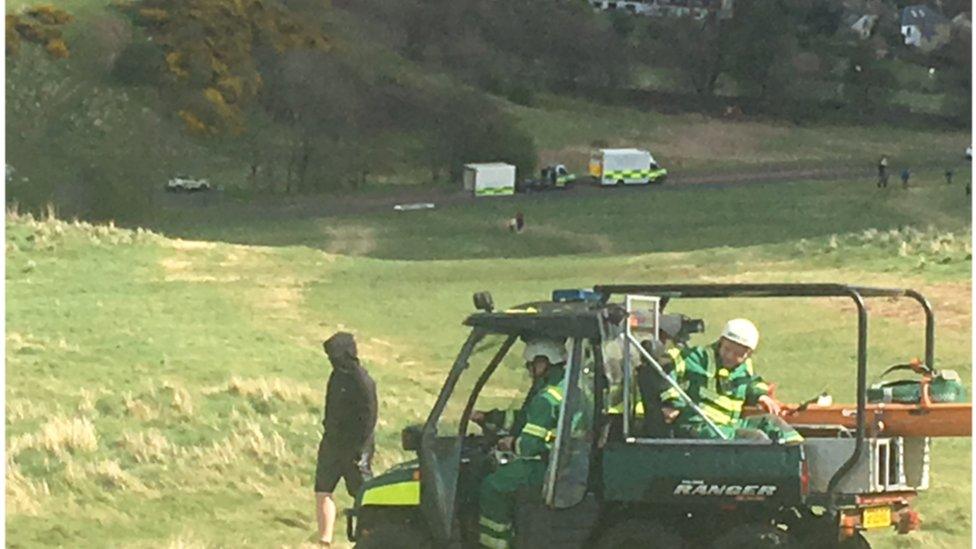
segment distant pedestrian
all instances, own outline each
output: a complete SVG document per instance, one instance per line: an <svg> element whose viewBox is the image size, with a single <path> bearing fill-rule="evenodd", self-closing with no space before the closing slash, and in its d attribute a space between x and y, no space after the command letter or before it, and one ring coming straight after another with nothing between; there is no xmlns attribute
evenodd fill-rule
<svg viewBox="0 0 976 549"><path fill-rule="evenodd" d="M901 173L901 178L903 189L907 189L909 185L909 180L911 175L911 171L907 168L904 168Z"/></svg>
<svg viewBox="0 0 976 549"><path fill-rule="evenodd" d="M522 232L525 226L524 215L521 211L518 211L515 216L515 217L509 220L509 229L511 232L520 233Z"/></svg>
<svg viewBox="0 0 976 549"><path fill-rule="evenodd" d="M878 177L877 184L878 188L887 188L888 176L887 171L888 161L887 156L882 156L879 162L877 167L878 171Z"/></svg>
<svg viewBox="0 0 976 549"><path fill-rule="evenodd" d="M333 369L328 381L323 422L325 431L319 446L315 478L316 514L320 546L331 546L337 510L332 496L340 478L344 478L347 492L355 498L364 482L372 476L371 461L374 448L374 431L377 418L377 400L375 383L360 363L354 338L351 334L339 331L322 344Z"/></svg>
<svg viewBox="0 0 976 549"><path fill-rule="evenodd" d="M946 180L946 184L951 184L954 173L952 169L949 169L945 170L944 175Z"/></svg>

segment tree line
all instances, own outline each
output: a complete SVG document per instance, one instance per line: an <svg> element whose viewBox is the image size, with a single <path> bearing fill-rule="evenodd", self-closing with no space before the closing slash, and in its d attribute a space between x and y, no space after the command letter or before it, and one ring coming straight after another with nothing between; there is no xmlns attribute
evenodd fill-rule
<svg viewBox="0 0 976 549"><path fill-rule="evenodd" d="M948 45L926 56L904 47L895 18L882 17L870 40L860 40L847 30L839 4L830 0L737 0L732 19L657 19L595 12L583 1L539 0L332 0L331 4L318 0L133 0L115 3L115 14L87 21L75 55L65 28L75 24L67 12L45 6L7 15L8 157L56 152L65 168L48 178L57 184L8 182L8 195L27 204L53 200L76 204L89 216L118 217L119 211L150 211L153 192L185 155L187 142L248 167L240 183L254 192L306 193L360 185L368 179L409 171L418 179L453 181L465 161L502 160L516 164L522 174L534 171L537 151L530 135L498 100L532 107L542 94L574 94L600 101L609 91L634 89L642 69L668 69L691 104L713 104L720 91L746 101L759 113L812 122L825 116L824 105L861 121L889 110L896 88L890 57L937 68L936 90L946 97L945 109L960 123L969 123L971 81L969 35L957 32ZM965 3L943 1L945 12L967 9ZM78 74L84 73L92 86L79 85ZM894 14L895 2L882 2Z"/></svg>

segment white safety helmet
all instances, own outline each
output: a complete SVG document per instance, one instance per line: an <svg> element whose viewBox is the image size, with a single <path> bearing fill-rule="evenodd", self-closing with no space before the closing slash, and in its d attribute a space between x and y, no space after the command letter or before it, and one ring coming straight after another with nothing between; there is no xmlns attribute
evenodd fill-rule
<svg viewBox="0 0 976 549"><path fill-rule="evenodd" d="M565 345L561 342L557 340L547 339L536 339L527 341L523 354L523 357L526 362L531 362L538 356L543 356L547 358L551 364L556 364L565 363L568 357Z"/></svg>
<svg viewBox="0 0 976 549"><path fill-rule="evenodd" d="M729 320L721 333L721 337L742 345L754 351L759 343L759 333L757 328L751 321L741 318Z"/></svg>

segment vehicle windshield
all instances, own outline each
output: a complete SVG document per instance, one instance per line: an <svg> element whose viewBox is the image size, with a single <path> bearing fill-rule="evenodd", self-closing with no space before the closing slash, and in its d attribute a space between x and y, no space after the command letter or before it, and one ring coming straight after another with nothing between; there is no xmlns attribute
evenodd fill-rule
<svg viewBox="0 0 976 549"><path fill-rule="evenodd" d="M476 428L470 422L463 433L461 431L461 420L465 409L479 379L512 336L496 334L489 334L479 341L474 347L437 423L437 432L442 436L464 435ZM474 410L485 410L494 408L503 409L510 407L518 407L531 382L529 375L522 364L520 354L509 350L502 359L491 378L479 395Z"/></svg>

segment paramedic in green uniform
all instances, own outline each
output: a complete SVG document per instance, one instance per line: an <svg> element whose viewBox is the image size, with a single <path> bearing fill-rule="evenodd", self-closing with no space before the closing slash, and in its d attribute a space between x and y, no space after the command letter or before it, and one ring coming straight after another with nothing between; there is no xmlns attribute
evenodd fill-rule
<svg viewBox="0 0 976 549"><path fill-rule="evenodd" d="M523 356L534 382L530 396L516 416L521 424L512 436L501 439L498 444L499 449L514 452L516 458L503 465L484 479L480 492L479 542L481 546L496 549L508 549L511 545L516 493L520 488L538 486L540 494L549 454L555 438L560 408L564 393L563 384L567 354L565 344L559 340L538 339L527 341Z"/></svg>
<svg viewBox="0 0 976 549"><path fill-rule="evenodd" d="M708 346L669 349L666 357L674 364L670 375L727 438L742 437L760 431L773 440L785 444L797 444L803 441L802 436L780 417L781 404L769 394L770 387L761 377L755 374L750 357L758 345L759 333L752 321L742 318L730 320L725 326L718 341ZM664 406L673 408L677 414L674 424L676 436L691 438L719 438L710 426L672 388L661 393ZM743 405L758 406L769 413L745 418L741 417Z"/></svg>

